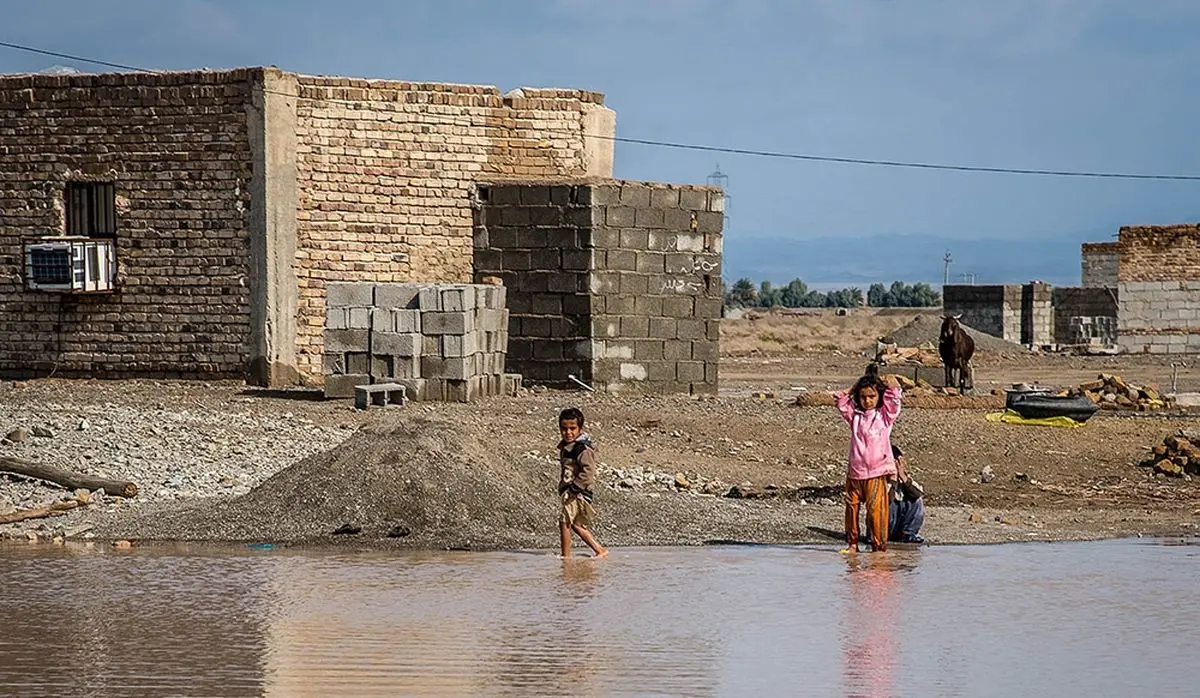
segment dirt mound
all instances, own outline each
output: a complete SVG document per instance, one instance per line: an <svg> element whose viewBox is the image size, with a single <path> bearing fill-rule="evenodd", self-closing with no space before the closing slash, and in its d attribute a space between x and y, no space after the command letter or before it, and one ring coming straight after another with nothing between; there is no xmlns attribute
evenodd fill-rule
<svg viewBox="0 0 1200 698"><path fill-rule="evenodd" d="M273 476L244 496L213 506L164 512L143 518L127 535L148 539L290 542L328 540L334 530L347 523L361 527L361 536L337 536L347 539L387 537L389 531L403 534L401 542L426 547L431 543L471 545L482 539L493 545L523 546L545 538L546 521L554 521L552 483L545 482L544 463L522 468L523 459L503 453L497 444L487 443L475 432L447 421L415 418L365 426L335 448L299 461Z"/></svg>
<svg viewBox="0 0 1200 698"><path fill-rule="evenodd" d="M882 341L889 344L895 344L902 347L918 347L927 342L936 347L939 337L942 321L939 317L931 315L919 315L910 322L884 337ZM977 351L1006 354L1028 353L1028 349L1019 344L1007 341L962 324L963 328L974 341Z"/></svg>

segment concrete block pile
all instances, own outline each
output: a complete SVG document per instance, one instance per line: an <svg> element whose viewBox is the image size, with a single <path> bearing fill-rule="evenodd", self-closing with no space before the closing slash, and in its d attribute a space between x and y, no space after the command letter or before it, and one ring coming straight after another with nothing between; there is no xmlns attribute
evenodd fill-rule
<svg viewBox="0 0 1200 698"><path fill-rule="evenodd" d="M509 321L505 287L486 284L380 284L354 282L329 284L326 289L326 321L324 335L324 376L326 397L353 397L355 386L391 382L406 386L409 400L468 402L486 396L516 393L521 376L504 373Z"/></svg>

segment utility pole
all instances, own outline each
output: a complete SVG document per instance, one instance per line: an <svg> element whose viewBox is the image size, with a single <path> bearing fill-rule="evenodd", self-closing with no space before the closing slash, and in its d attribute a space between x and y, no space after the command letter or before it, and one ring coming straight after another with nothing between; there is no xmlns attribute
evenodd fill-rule
<svg viewBox="0 0 1200 698"><path fill-rule="evenodd" d="M951 252L947 249L943 257L944 265L944 271L943 286L948 285L949 277L949 269L952 262Z"/></svg>

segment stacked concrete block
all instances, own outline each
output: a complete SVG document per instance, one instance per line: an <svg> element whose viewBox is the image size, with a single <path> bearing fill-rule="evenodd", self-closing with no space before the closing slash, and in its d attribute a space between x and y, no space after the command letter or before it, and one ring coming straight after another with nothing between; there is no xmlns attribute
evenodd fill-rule
<svg viewBox="0 0 1200 698"><path fill-rule="evenodd" d="M501 276L509 288L510 330L509 370L523 374L529 380L559 387L572 387L571 375L588 382L600 390L613 391L714 393L717 388L724 195L716 188L632 182L604 181L572 184L493 184L479 188L475 243L476 276Z"/></svg>
<svg viewBox="0 0 1200 698"><path fill-rule="evenodd" d="M470 402L479 397L514 393L517 377L504 375L508 338L508 316L505 287L493 285L448 284L375 284L362 282L328 284L326 291L327 302L324 368L327 397L352 397L354 386L391 381L406 386L410 400Z"/></svg>
<svg viewBox="0 0 1200 698"><path fill-rule="evenodd" d="M1113 346L1117 344L1117 303L1118 295L1116 287L1086 287L1054 288L1052 294L1052 302L1054 317L1054 340L1058 345L1072 345Z"/></svg>

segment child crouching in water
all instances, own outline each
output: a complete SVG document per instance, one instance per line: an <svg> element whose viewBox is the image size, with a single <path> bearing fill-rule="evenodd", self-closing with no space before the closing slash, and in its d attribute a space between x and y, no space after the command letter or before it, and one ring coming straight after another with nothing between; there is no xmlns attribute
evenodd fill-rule
<svg viewBox="0 0 1200 698"><path fill-rule="evenodd" d="M609 552L596 541L588 528L593 525L595 513L592 488L596 481L596 455L591 439L584 431L584 414L577 408L567 408L559 416L559 426L562 439L558 446L562 471L558 490L562 500L560 523L561 551L563 559L571 556L572 532L576 533L594 552L596 557L605 557Z"/></svg>
<svg viewBox="0 0 1200 698"><path fill-rule="evenodd" d="M858 552L860 505L865 502L869 521L870 544L873 551L886 551L889 525L888 479L897 472L890 441L891 432L901 408L902 390L893 375L886 380L880 377L877 364L870 364L863 375L850 390L836 394L836 406L851 429L851 435L845 491L845 529L848 552Z"/></svg>

